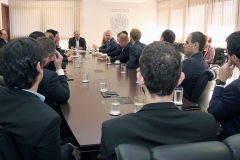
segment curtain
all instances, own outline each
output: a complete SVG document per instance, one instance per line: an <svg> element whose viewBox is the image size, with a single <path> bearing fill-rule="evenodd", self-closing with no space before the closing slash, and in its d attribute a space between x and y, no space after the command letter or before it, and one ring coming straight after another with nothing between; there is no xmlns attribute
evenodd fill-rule
<svg viewBox="0 0 240 160"><path fill-rule="evenodd" d="M226 47L225 39L229 34L238 29L240 29L240 25L239 11L240 9L238 0L177 0L179 1L173 0L166 0L158 3L158 28L160 33L167 28L171 29L175 32L176 36L176 41L181 42L185 42L186 38L187 38L188 34L194 31L200 31L205 34L206 34L210 37L212 37L213 41L212 45L216 47Z"/></svg>
<svg viewBox="0 0 240 160"><path fill-rule="evenodd" d="M81 12L82 0L9 0L10 23L11 37L12 38L28 36L31 32L36 31L40 31L44 32L48 29L53 29L58 31L62 39L70 38L75 30L79 30L80 32Z"/></svg>

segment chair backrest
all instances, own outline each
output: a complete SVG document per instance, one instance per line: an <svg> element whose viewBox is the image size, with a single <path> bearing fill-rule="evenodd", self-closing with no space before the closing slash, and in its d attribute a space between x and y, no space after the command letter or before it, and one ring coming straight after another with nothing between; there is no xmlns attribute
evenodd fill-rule
<svg viewBox="0 0 240 160"><path fill-rule="evenodd" d="M215 141L205 142L190 143L184 144L169 145L157 146L153 148L149 149L142 146L131 144L122 144L115 148L117 160L131 160L135 159L142 160L161 160L165 159L174 160L240 160L240 134L233 136L229 137L222 142Z"/></svg>
<svg viewBox="0 0 240 160"><path fill-rule="evenodd" d="M3 160L22 160L22 156L21 155L18 148L17 147L10 134L0 125L0 159Z"/></svg>
<svg viewBox="0 0 240 160"><path fill-rule="evenodd" d="M221 48L215 48L215 56L214 57L213 64L217 64L217 65L221 66L227 62L227 58L228 58L225 54L225 49Z"/></svg>
<svg viewBox="0 0 240 160"><path fill-rule="evenodd" d="M207 87L210 85L213 85L211 84L208 85L209 82L216 78L217 75L216 74L213 70L207 69L205 70L200 74L198 79L196 83L191 96L191 100L190 101L194 103L199 104L199 100L201 95L204 93L208 93L207 90L208 88L209 90L211 89Z"/></svg>

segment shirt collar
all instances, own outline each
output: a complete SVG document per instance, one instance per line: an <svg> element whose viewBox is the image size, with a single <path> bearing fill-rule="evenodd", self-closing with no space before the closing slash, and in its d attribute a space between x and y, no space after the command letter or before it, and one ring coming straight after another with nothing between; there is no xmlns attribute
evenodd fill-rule
<svg viewBox="0 0 240 160"><path fill-rule="evenodd" d="M41 101L44 101L45 100L45 96L42 95L36 92L30 90L24 89L21 90L32 93L38 97L39 97Z"/></svg>

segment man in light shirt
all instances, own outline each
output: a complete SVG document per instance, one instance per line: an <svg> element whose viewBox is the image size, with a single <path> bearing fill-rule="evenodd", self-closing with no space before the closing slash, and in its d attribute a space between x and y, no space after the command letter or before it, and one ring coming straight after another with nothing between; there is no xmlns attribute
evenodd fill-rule
<svg viewBox="0 0 240 160"><path fill-rule="evenodd" d="M84 38L82 37L80 37L80 32L76 30L75 32L74 30L74 37L70 38L68 42L68 46L70 50L71 48L71 47L75 48L79 50L86 50L86 42Z"/></svg>

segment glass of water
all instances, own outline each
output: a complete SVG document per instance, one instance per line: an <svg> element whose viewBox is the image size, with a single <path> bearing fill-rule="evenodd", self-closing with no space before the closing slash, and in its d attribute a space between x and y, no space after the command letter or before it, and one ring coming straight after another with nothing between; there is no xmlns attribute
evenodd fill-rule
<svg viewBox="0 0 240 160"><path fill-rule="evenodd" d="M125 63L121 63L121 73L126 73L126 64Z"/></svg>
<svg viewBox="0 0 240 160"><path fill-rule="evenodd" d="M107 77L100 77L100 92L106 92L107 90Z"/></svg>
<svg viewBox="0 0 240 160"><path fill-rule="evenodd" d="M134 109L134 113L138 112L143 106L144 104L144 97L142 96L135 96L134 99L134 106L135 104Z"/></svg>
<svg viewBox="0 0 240 160"><path fill-rule="evenodd" d="M82 82L84 83L88 83L89 81L89 72L87 71L83 71L82 78Z"/></svg>
<svg viewBox="0 0 240 160"><path fill-rule="evenodd" d="M183 87L176 87L174 91L174 101L175 105L182 105L183 103L182 104L183 92Z"/></svg>
<svg viewBox="0 0 240 160"><path fill-rule="evenodd" d="M80 57L74 59L75 67L76 68L80 68L81 66L81 60L78 58Z"/></svg>
<svg viewBox="0 0 240 160"><path fill-rule="evenodd" d="M111 111L109 113L110 115L114 115L115 116L120 115L120 97L115 95L111 97Z"/></svg>

